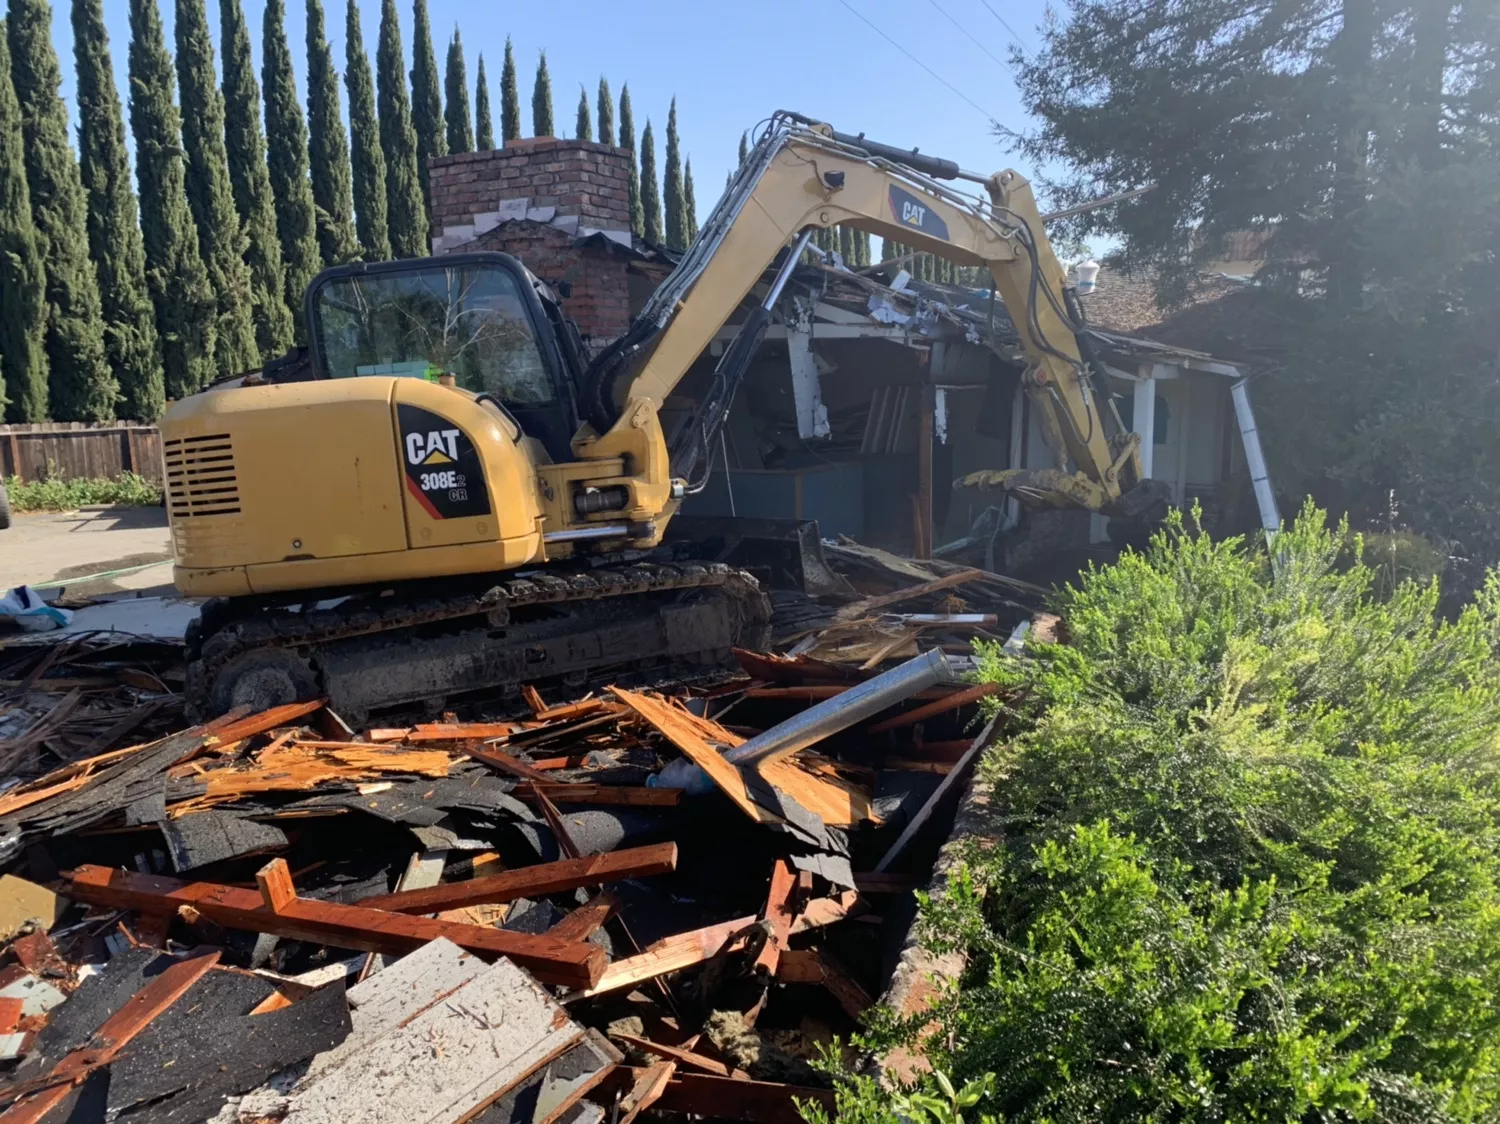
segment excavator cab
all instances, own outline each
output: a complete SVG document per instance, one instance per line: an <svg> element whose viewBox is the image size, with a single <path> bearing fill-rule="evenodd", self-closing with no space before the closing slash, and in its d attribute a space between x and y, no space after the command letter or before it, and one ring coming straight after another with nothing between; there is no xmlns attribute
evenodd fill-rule
<svg viewBox="0 0 1500 1124"><path fill-rule="evenodd" d="M515 258L502 253L475 253L445 257L336 267L323 272L310 284L306 304L312 378L340 379L367 376L395 376L454 384L501 408L527 437L536 438L554 461L570 460L569 443L579 424L576 396L579 360L576 345L551 291Z"/></svg>

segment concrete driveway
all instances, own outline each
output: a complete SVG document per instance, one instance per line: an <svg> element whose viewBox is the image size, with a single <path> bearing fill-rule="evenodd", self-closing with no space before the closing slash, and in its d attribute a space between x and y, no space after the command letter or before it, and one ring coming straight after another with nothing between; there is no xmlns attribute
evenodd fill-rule
<svg viewBox="0 0 1500 1124"><path fill-rule="evenodd" d="M137 572L84 582L68 582L66 590L70 597L143 590L171 593L171 550L165 510L161 507L107 507L64 513L16 514L11 528L0 532L0 592L20 584L39 584L142 566Z"/></svg>

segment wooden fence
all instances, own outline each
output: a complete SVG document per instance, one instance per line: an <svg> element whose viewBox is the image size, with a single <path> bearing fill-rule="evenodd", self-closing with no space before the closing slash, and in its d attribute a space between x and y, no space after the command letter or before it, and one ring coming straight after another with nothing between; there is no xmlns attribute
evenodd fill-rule
<svg viewBox="0 0 1500 1124"><path fill-rule="evenodd" d="M82 423L0 424L0 476L17 476L26 481L44 479L113 478L128 470L160 485L163 479L161 440L157 427L130 423L91 425Z"/></svg>

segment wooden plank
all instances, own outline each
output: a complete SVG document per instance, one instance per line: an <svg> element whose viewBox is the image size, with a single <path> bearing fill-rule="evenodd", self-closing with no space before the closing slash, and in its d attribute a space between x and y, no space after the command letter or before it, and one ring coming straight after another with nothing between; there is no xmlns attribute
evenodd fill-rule
<svg viewBox="0 0 1500 1124"><path fill-rule="evenodd" d="M700 767L721 790L754 821L762 823L783 823L780 817L759 807L751 798L745 781L736 766L726 760L720 750L703 738L685 713L650 695L611 686L611 692L636 713L665 736L682 753ZM730 749L744 741L726 732Z"/></svg>
<svg viewBox="0 0 1500 1124"><path fill-rule="evenodd" d="M647 1066L637 1077L631 1089L618 1106L618 1124L630 1124L642 1111L656 1103L661 1097L676 1071L677 1063L671 1059Z"/></svg>
<svg viewBox="0 0 1500 1124"><path fill-rule="evenodd" d="M770 932L755 962L755 968L763 969L771 976L775 976L779 957L787 947L787 939L791 932L794 919L791 907L791 898L797 884L797 878L786 859L778 858L773 867L767 901L763 916L770 928Z"/></svg>
<svg viewBox="0 0 1500 1124"><path fill-rule="evenodd" d="M509 736L520 728L514 723L507 723L425 724L418 725L405 732L404 740L411 742L438 741L466 741Z"/></svg>
<svg viewBox="0 0 1500 1124"><path fill-rule="evenodd" d="M989 744L999 719L998 715L989 722L975 739L964 756L942 780L874 868L876 874L884 873L895 861L931 817L944 798L967 774L979 755Z"/></svg>
<svg viewBox="0 0 1500 1124"><path fill-rule="evenodd" d="M904 894L913 892L917 887L917 879L911 875L883 873L879 874L855 872L854 877L855 889L862 894Z"/></svg>
<svg viewBox="0 0 1500 1124"><path fill-rule="evenodd" d="M708 1074L679 1072L671 1080L655 1106L658 1111L689 1114L711 1118L747 1121L753 1124L806 1124L795 1104L797 1100L814 1102L824 1106L832 1118L835 1107L833 1089L741 1080ZM646 1067L619 1067L615 1072L615 1080L633 1082Z"/></svg>
<svg viewBox="0 0 1500 1124"><path fill-rule="evenodd" d="M858 1020L874 1001L840 962L823 950L811 949L789 951L783 955L777 976L781 982L811 984L823 986L852 1018Z"/></svg>
<svg viewBox="0 0 1500 1124"><path fill-rule="evenodd" d="M174 914L185 906L221 926L332 945L337 948L399 954L409 952L441 936L481 956L508 956L543 981L573 987L590 987L603 973L605 951L587 943L562 942L545 937L410 916L381 909L296 899L275 914L265 908L259 891L205 882L187 882L85 864L69 874L68 896L85 903L152 913Z"/></svg>
<svg viewBox="0 0 1500 1124"><path fill-rule="evenodd" d="M543 791L534 787L533 793L558 846L563 855L570 859L578 859L583 857L581 849L573 838L557 808Z"/></svg>
<svg viewBox="0 0 1500 1124"><path fill-rule="evenodd" d="M585 941L603 925L619 906L619 899L611 892L605 891L598 894L588 902L578 907L546 931L546 935L555 939L569 941Z"/></svg>
<svg viewBox="0 0 1500 1124"><path fill-rule="evenodd" d="M557 784L547 774L535 769L511 755L493 747L488 747L478 744L469 744L462 747L460 751L471 758L500 771L523 779L547 785Z"/></svg>
<svg viewBox="0 0 1500 1124"><path fill-rule="evenodd" d="M256 879L265 907L275 913L282 913L297 897L292 881L289 869L284 859L277 857L256 872Z"/></svg>
<svg viewBox="0 0 1500 1124"><path fill-rule="evenodd" d="M867 728L868 733L875 734L910 726L931 717L953 711L996 693L1000 690L1000 683L983 683L953 692L944 698L887 719Z"/></svg>
<svg viewBox="0 0 1500 1124"><path fill-rule="evenodd" d="M550 722L563 722L591 715L606 708L617 711L606 699L594 697L546 709L536 715L538 720Z"/></svg>
<svg viewBox="0 0 1500 1124"><path fill-rule="evenodd" d="M623 785L607 785L584 783L563 783L549 781L545 783L530 783L519 786L513 794L523 799L532 799L539 795L544 795L555 804L586 804L600 806L625 806L670 807L680 804L683 793L682 789Z"/></svg>
<svg viewBox="0 0 1500 1124"><path fill-rule="evenodd" d="M726 1077L730 1075L730 1068L721 1062L688 1049L657 1043L647 1038L619 1031L611 1031L611 1037L663 1058L713 1074Z"/></svg>
<svg viewBox="0 0 1500 1124"><path fill-rule="evenodd" d="M541 1067L583 1039L584 1032L534 980L503 958L446 995L361 1045L357 1051L341 1051L337 1063L324 1067L295 1091L287 1124L344 1124L352 1120L398 1120L406 1124L446 1124L472 1116Z"/></svg>
<svg viewBox="0 0 1500 1124"><path fill-rule="evenodd" d="M668 937L656 942L637 955L617 960L608 966L595 984L567 995L564 1001L572 1001L626 988L701 963L746 946L749 931L757 925L758 917L748 916Z"/></svg>
<svg viewBox="0 0 1500 1124"><path fill-rule="evenodd" d="M520 897L534 897L620 879L667 873L675 869L678 855L677 844L670 842L514 869L500 874L421 889L368 897L360 900L359 907L401 913L425 913L487 903L510 901Z"/></svg>
<svg viewBox="0 0 1500 1124"><path fill-rule="evenodd" d="M845 891L837 896L813 899L805 904L790 925L790 934L796 934L835 923L852 915L861 905L858 893L854 891Z"/></svg>
<svg viewBox="0 0 1500 1124"><path fill-rule="evenodd" d="M319 699L279 706L244 718L214 730L219 745L248 738L288 724L321 708L327 701Z"/></svg>
<svg viewBox="0 0 1500 1124"><path fill-rule="evenodd" d="M172 964L127 1001L123 1007L98 1027L85 1045L71 1052L59 1061L48 1076L37 1083L49 1086L33 1096L19 1100L0 1116L2 1124L28 1124L41 1120L66 1097L73 1086L95 1068L107 1064L157 1017L171 1006L217 963L220 953L214 950ZM14 1095L25 1086L17 1086L8 1091Z"/></svg>
<svg viewBox="0 0 1500 1124"><path fill-rule="evenodd" d="M548 708L536 688L530 684L523 684L520 689L523 700L536 717L540 717Z"/></svg>
<svg viewBox="0 0 1500 1124"><path fill-rule="evenodd" d="M989 576L985 571L975 568L967 568L934 580L896 590L886 594L864 599L841 608L835 615L836 620L854 620L891 605L944 590Z"/></svg>

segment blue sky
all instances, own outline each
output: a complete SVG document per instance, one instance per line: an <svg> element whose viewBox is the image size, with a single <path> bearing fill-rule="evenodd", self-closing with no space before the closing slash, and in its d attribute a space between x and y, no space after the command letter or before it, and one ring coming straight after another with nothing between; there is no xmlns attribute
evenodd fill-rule
<svg viewBox="0 0 1500 1124"><path fill-rule="evenodd" d="M648 117L655 123L659 161L669 101L676 94L683 147L693 163L700 217L712 205L733 162L740 133L780 107L826 119L838 129L952 158L971 171L993 171L1018 161L994 137L990 116L1014 128L1027 124L1007 68L1001 66L1015 40L995 12L1032 48L1046 7L1043 0L944 0L625 0L571 0L565 3L520 3L484 0L428 0L440 68L455 24L461 28L471 85L479 51L486 57L498 130L498 77L506 36L512 38L521 79L524 131L530 133L529 93L539 53L545 49L553 84L555 121L560 131L571 132L580 82L592 98L602 73L616 93L628 81L638 130ZM127 0L104 0L113 58L123 98L129 33ZM53 0L56 43L64 65L64 98L72 102L72 42L67 0ZM304 0L287 0L287 31L305 95ZM324 0L336 64L343 71L345 0ZM380 0L360 0L366 49L373 55L378 31ZM258 67L264 0L243 0ZM408 69L411 57L411 0L398 0ZM878 32L893 39L960 92L947 88ZM159 0L170 46L174 0ZM218 42L218 0L207 0L208 16ZM1023 175L1036 171L1019 162Z"/></svg>

